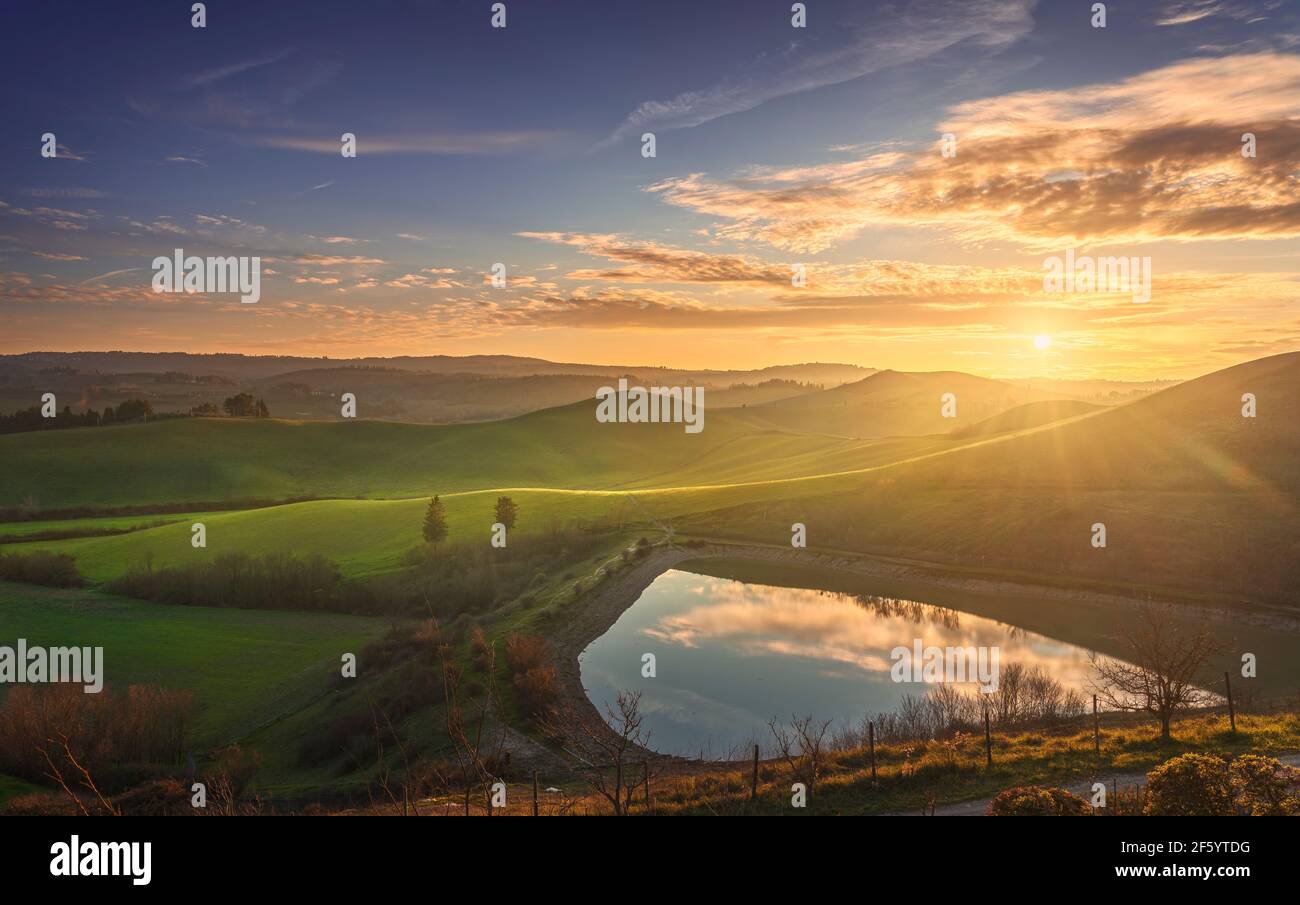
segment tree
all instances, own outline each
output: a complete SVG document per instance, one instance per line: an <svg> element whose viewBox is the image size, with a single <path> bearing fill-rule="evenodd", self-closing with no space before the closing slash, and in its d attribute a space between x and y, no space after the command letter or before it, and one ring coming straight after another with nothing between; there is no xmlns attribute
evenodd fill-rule
<svg viewBox="0 0 1300 905"><path fill-rule="evenodd" d="M439 496L435 495L432 499L426 511L423 526L423 537L426 542L436 546L446 539L448 535L448 528L446 518L445 507L441 502Z"/></svg>
<svg viewBox="0 0 1300 905"><path fill-rule="evenodd" d="M594 724L585 720L580 722L584 744L583 759L587 766L584 771L587 784L611 804L616 816L629 815L637 783L632 773L634 755L644 750L649 742L649 735L642 728L644 718L640 710L641 692L617 691L616 696L617 713L606 704L606 725Z"/></svg>
<svg viewBox="0 0 1300 905"><path fill-rule="evenodd" d="M240 393L224 399L223 406L224 410L233 417L257 416L257 401L250 393Z"/></svg>
<svg viewBox="0 0 1300 905"><path fill-rule="evenodd" d="M263 399L259 397L256 402L256 416L262 418L270 417L268 408Z"/></svg>
<svg viewBox="0 0 1300 905"><path fill-rule="evenodd" d="M116 421L120 422L141 419L146 419L153 414L151 404L148 400L140 399L129 399L122 402L116 409Z"/></svg>
<svg viewBox="0 0 1300 905"><path fill-rule="evenodd" d="M505 526L507 530L513 529L516 522L518 510L518 506L510 497L502 496L496 501L495 510L495 518L497 522Z"/></svg>
<svg viewBox="0 0 1300 905"><path fill-rule="evenodd" d="M786 762L795 781L804 783L809 797L813 797L825 763L826 737L832 721L815 721L812 716L792 717L790 728L782 725L775 719L769 720L769 728L774 737L779 754Z"/></svg>
<svg viewBox="0 0 1300 905"><path fill-rule="evenodd" d="M1138 625L1127 638L1128 652L1124 661L1099 657L1095 652L1089 656L1100 680L1095 684L1101 702L1116 710L1152 713L1160 721L1161 740L1170 740L1170 723L1177 712L1213 703L1213 696L1192 684L1204 665L1218 650L1218 646L1204 626L1196 629L1183 628L1172 608L1147 606L1142 609Z"/></svg>

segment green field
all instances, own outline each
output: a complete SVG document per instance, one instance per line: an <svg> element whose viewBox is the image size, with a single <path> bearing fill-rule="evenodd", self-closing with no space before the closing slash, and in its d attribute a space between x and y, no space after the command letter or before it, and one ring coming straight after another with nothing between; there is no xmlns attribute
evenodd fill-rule
<svg viewBox="0 0 1300 905"><path fill-rule="evenodd" d="M590 403L583 403L499 422L442 426L371 421L305 422L222 419L178 419L134 426L23 433L0 437L0 452L9 467L0 476L0 505L17 505L31 497L43 508L160 504L177 502L306 497L395 498L495 487L605 489L713 483L818 474L896 458L901 450L937 448L946 440L857 441L753 427L733 410L709 411L704 432L688 435L680 424L599 424Z"/></svg>
<svg viewBox="0 0 1300 905"><path fill-rule="evenodd" d="M63 519L49 519L15 522L0 522L0 544L22 542L34 536L51 533L95 535L127 532L160 526L165 523L200 520L218 513L213 511L90 517Z"/></svg>
<svg viewBox="0 0 1300 905"><path fill-rule="evenodd" d="M759 431L742 442L729 435L743 428L719 416L711 453L668 468L694 438L669 425L594 425L586 410L572 407L478 428L518 433L530 425L543 427L550 443L565 425L586 447L550 449L546 471L564 478L550 485L495 482L526 458L519 445L508 455L493 446L476 457L467 453L418 496L392 500L325 500L208 515L206 550L191 548L189 521L122 535L25 544L21 547L71 553L85 576L99 582L148 563L176 565L237 551L321 553L354 577L398 569L407 550L420 543L420 521L430 492L444 495L452 541L487 541L496 496L510 494L520 506L519 533L542 532L579 520L654 529L654 518L698 534L788 544L792 522L807 524L811 546L1042 575L1043 579L1177 589L1182 594L1296 604L1300 481L1293 464L1300 458L1300 405L1290 390L1300 374L1300 355L1283 355L1228 369L1124 406L1008 433L959 441L935 437L863 442ZM151 454L162 456L171 440L187 441L190 430L263 437L264 443L213 442L231 469L251 468L261 446L309 427L278 422L172 422L139 428L158 431ZM1239 417L1237 399L1248 389L1271 401L1270 418L1251 422ZM320 436L347 434L357 429L434 431L444 429L407 425L311 425ZM1090 525L1105 522L1113 540L1103 552L1089 546ZM415 480L364 467L361 473L392 483ZM639 469L642 487L616 487L620 479ZM650 468L659 468L659 488L646 488ZM182 470L186 455L176 452L171 467ZM131 437L127 430L101 431L102 436ZM482 489L448 490L471 482Z"/></svg>
<svg viewBox="0 0 1300 905"><path fill-rule="evenodd" d="M384 621L352 616L167 606L115 597L88 590L58 590L0 582L0 643L12 645L20 636L33 645L83 645L103 647L105 680L108 688L147 684L193 691L195 711L189 736L196 749L205 749L233 741L278 718L297 711L325 691L331 678L337 676L343 652L357 652L387 628Z"/></svg>

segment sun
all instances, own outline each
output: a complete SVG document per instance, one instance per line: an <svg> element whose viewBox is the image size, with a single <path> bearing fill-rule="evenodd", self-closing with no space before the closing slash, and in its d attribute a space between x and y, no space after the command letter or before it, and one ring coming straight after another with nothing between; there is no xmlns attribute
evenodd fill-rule
<svg viewBox="0 0 1300 905"><path fill-rule="evenodd" d="M1051 335L1042 334L1034 336L1033 341L1034 347L1039 350L1045 350L1051 345L1052 341Z"/></svg>

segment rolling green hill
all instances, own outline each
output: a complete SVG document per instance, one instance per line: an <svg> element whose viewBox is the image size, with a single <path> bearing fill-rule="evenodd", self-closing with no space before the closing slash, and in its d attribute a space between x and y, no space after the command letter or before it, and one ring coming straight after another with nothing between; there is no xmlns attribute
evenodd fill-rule
<svg viewBox="0 0 1300 905"><path fill-rule="evenodd" d="M1289 353L1243 364L1187 382L1125 406L1015 434L997 436L944 454L877 469L824 494L819 487L806 497L769 506L743 505L687 520L695 529L780 542L793 520L807 523L810 544L1141 586L1162 586L1211 595L1227 595L1246 605L1272 600L1292 607L1300 603L1300 447L1300 353ZM1258 398L1258 418L1241 417L1242 394L1250 392ZM1106 525L1107 547L1092 547L1092 525Z"/></svg>
<svg viewBox="0 0 1300 905"><path fill-rule="evenodd" d="M424 425L372 421L306 422L217 419L181 419L137 425L14 434L0 437L0 455L8 467L0 473L0 506L15 505L31 496L43 508L302 497L393 498L502 486L589 489L724 482L809 474L853 467L896 456L900 444L879 448L874 444L753 427L744 420L742 410L706 410L704 431L688 435L680 424L601 424L594 419L594 401L585 402L498 422L456 425Z"/></svg>
<svg viewBox="0 0 1300 905"><path fill-rule="evenodd" d="M648 524L648 515L673 520L678 530L788 545L792 521L806 523L812 548L844 549L1125 586L1164 586L1193 594L1232 595L1240 602L1300 603L1300 479L1293 464L1300 458L1300 353L1259 360L1179 385L1133 403L1060 422L964 441L914 440L832 447L833 454L802 446L807 437L768 431L753 439L715 412L703 436L719 424L734 435L694 461L678 427L650 449L616 439L570 418L564 408L474 429L534 428L549 438L547 466L574 485L567 489L504 481L485 489L443 492L457 482L484 484L498 460L491 446L460 452L477 460L427 466L446 502L453 539L487 538L495 496L506 491L521 505L519 531L544 531L573 519ZM355 576L398 568L404 551L417 543L428 487L403 500L330 500L208 516L208 550L190 548L188 522L117 536L22 545L70 552L91 579L108 579L152 557L156 564L182 562L231 550L321 552ZM1257 394L1259 418L1240 417L1243 392ZM1107 548L1091 546L1091 525L1107 525ZM637 489L629 493L616 480L637 469ZM282 429L303 425L248 424L236 427ZM382 428L439 429L402 425L378 425ZM616 426L661 430L667 425ZM320 425L344 431L361 425ZM409 450L388 460L409 461Z"/></svg>
<svg viewBox="0 0 1300 905"><path fill-rule="evenodd" d="M1023 430L1099 411L1102 406L1075 400L1048 400L1020 405L968 426L954 430L951 435L955 439L982 437Z"/></svg>
<svg viewBox="0 0 1300 905"><path fill-rule="evenodd" d="M228 743L275 719L298 710L325 691L338 672L342 652L356 652L387 630L386 621L355 616L170 606L116 597L89 590L62 590L0 582L0 643L12 644L21 636L32 644L89 645L103 647L106 685L123 689L132 684L148 684L193 691L195 709L188 737L197 748Z"/></svg>
<svg viewBox="0 0 1300 905"><path fill-rule="evenodd" d="M806 395L751 407L745 411L753 424L842 437L871 438L949 433L1025 403L1052 399L1051 395L1038 390L1018 388L1003 382L956 372L909 373L886 370L849 384ZM950 393L956 397L956 417L943 417L941 397Z"/></svg>

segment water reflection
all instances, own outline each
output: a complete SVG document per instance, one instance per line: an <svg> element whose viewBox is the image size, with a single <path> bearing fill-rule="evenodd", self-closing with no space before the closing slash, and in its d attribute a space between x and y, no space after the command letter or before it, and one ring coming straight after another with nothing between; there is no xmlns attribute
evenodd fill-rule
<svg viewBox="0 0 1300 905"><path fill-rule="evenodd" d="M590 698L602 712L619 689L641 689L645 724L652 734L651 747L671 753L721 755L768 736L767 721L774 717L786 722L793 714L811 714L845 725L856 723L865 713L896 710L905 695L923 695L929 685L892 682L890 651L899 646L911 648L918 638L926 647L999 647L1002 668L1014 663L1048 670L1065 688L1085 692L1092 673L1087 650L990 619L916 601L767 586L673 570L658 577L605 635L593 642L581 656L582 678ZM642 676L643 654L655 654L656 677Z"/></svg>

